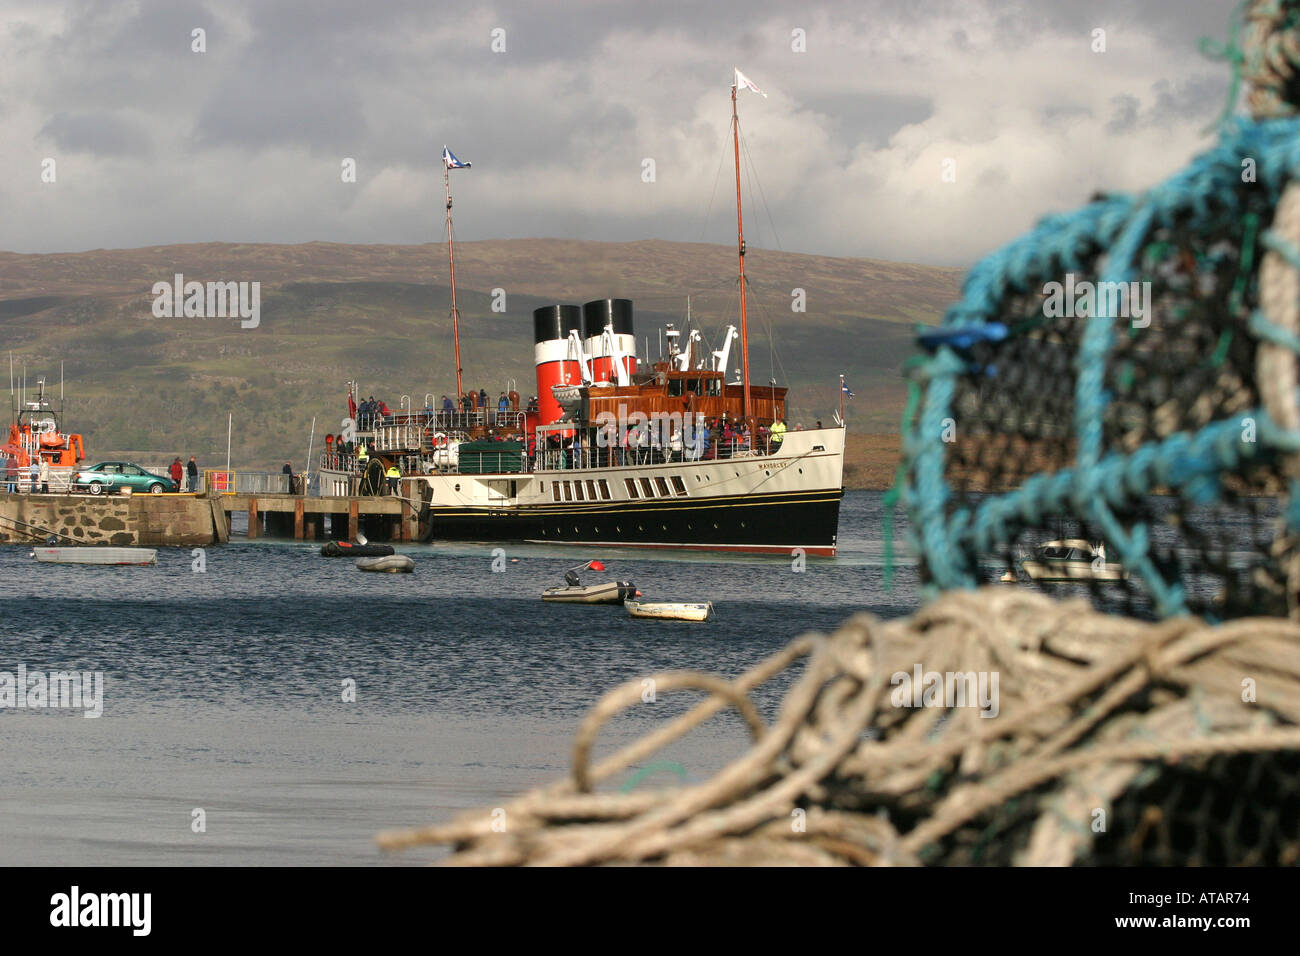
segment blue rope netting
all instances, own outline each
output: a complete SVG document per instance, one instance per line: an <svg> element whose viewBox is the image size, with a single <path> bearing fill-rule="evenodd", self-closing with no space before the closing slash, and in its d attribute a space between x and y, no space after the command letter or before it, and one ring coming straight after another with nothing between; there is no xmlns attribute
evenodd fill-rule
<svg viewBox="0 0 1300 956"><path fill-rule="evenodd" d="M1270 541L1298 530L1295 497L1277 515L1266 514L1271 503L1291 489L1278 457L1300 451L1300 433L1277 426L1263 406L1254 377L1255 350L1264 340L1300 353L1300 337L1271 323L1258 309L1257 243L1300 267L1300 250L1266 229L1283 191L1300 169L1300 118L1233 120L1223 123L1218 144L1164 182L1137 195L1107 195L1076 211L1044 218L1033 230L978 262L939 328L919 331L924 354L909 367L912 395L903 426L903 460L895 490L910 518L909 542L918 556L926 592L985 584L990 555L1017 574L1011 547L1040 544L1054 521L1070 521L1105 547L1105 560L1124 566L1120 590L1157 617L1193 612L1215 617L1233 615L1235 598L1259 612L1262 594L1277 614L1288 607L1286 559ZM1047 317L1044 302L1049 282L1153 284L1145 322L1111 313L1118 298L1098 294L1089 314L1076 318ZM1225 542L1244 527L1233 509L1273 523L1267 538L1255 532L1244 558ZM1198 575L1208 585L1195 594L1188 581ZM1151 499L1159 494L1173 503L1162 511Z"/></svg>

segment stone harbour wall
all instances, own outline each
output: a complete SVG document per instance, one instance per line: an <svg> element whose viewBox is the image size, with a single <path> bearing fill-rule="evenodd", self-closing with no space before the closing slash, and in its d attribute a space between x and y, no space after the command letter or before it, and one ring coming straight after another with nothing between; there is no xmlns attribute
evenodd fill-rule
<svg viewBox="0 0 1300 956"><path fill-rule="evenodd" d="M59 544L95 544L121 546L205 546L228 540L228 530L219 499L184 495L144 495L100 497L59 494L43 495L0 493L0 542L28 544L42 542L49 530L65 536Z"/></svg>

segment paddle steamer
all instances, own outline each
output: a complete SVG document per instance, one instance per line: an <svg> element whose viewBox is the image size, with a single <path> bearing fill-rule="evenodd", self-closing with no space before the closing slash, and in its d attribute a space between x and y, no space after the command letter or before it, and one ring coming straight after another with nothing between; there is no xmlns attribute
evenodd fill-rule
<svg viewBox="0 0 1300 956"><path fill-rule="evenodd" d="M361 416L353 444L366 444L372 457L362 469L353 454L332 449L321 462L322 493L382 492L382 473L393 463L403 472L407 492L418 494L424 540L448 539L738 551L832 555L836 551L845 441L842 410L834 427L799 430L786 428L786 388L751 384L736 89L753 87L738 71L730 91L736 178L740 327L728 326L720 349L703 353L699 331L666 329L667 360L647 364L637 352L632 301L600 298L584 305L554 304L533 312L534 356L538 402L524 409L513 391L506 410L466 407L460 364L449 170L467 166L443 148L453 335L455 339L457 408ZM739 343L739 375L727 382L733 341ZM354 415L357 397L350 385L349 406Z"/></svg>

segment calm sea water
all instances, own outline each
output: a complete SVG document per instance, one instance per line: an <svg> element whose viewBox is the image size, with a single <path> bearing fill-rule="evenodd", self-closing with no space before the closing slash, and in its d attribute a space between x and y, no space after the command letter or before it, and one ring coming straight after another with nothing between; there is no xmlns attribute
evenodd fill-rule
<svg viewBox="0 0 1300 956"><path fill-rule="evenodd" d="M880 493L849 492L841 514L841 556L812 560L797 574L790 560L506 545L506 571L493 573L492 545L447 544L401 547L418 562L414 575L362 575L347 560L321 558L316 544L240 540L206 551L206 571L196 572L189 549L162 549L157 568L101 568L37 565L24 547L0 547L0 578L6 585L6 625L0 635L0 671L102 670L105 676L103 716L92 720L67 710L0 710L0 864L266 864L421 863L436 852L383 855L372 844L377 830L449 820L459 809L490 806L568 772L573 733L590 707L608 688L658 671L686 668L734 677L806 630L829 630L860 609L893 618L916 609L915 567L904 561L889 592L883 586ZM610 577L633 580L650 600L713 600L718 619L704 624L632 620L620 607L547 606L537 596L569 567L593 558L604 560ZM609 784L612 788L703 780L748 746L742 721L724 713L670 749ZM698 701L698 695L678 692L635 707L608 725L597 747L598 758ZM755 695L770 719L791 676ZM194 833L195 809L203 810L207 831ZM344 682L355 682L355 702L343 701Z"/></svg>

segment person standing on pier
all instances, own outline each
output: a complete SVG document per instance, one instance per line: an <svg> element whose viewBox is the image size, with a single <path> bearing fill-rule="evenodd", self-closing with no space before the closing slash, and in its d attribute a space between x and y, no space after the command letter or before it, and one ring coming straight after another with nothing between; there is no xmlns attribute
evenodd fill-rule
<svg viewBox="0 0 1300 956"><path fill-rule="evenodd" d="M177 492L183 489L183 483L184 467L178 455L171 464L169 468L169 475L175 484Z"/></svg>
<svg viewBox="0 0 1300 956"><path fill-rule="evenodd" d="M188 491L191 493L197 493L198 477L198 468L195 457L191 455L186 467L188 479Z"/></svg>

